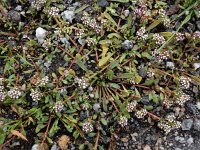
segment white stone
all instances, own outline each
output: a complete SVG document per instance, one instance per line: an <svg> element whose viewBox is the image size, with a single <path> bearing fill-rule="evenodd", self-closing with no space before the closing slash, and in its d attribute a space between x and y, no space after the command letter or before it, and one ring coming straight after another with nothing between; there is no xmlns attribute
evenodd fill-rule
<svg viewBox="0 0 200 150"><path fill-rule="evenodd" d="M197 101L196 106L200 111L200 102L198 102Z"/></svg>
<svg viewBox="0 0 200 150"><path fill-rule="evenodd" d="M34 144L31 149L32 150L38 150L39 149L39 145L38 144Z"/></svg>
<svg viewBox="0 0 200 150"><path fill-rule="evenodd" d="M167 62L166 66L172 69L174 68L174 63L172 62Z"/></svg>
<svg viewBox="0 0 200 150"><path fill-rule="evenodd" d="M193 65L196 71L199 67L200 69L200 63L194 63Z"/></svg>
<svg viewBox="0 0 200 150"><path fill-rule="evenodd" d="M48 32L44 29L40 27L39 26L36 30L36 38L37 38L39 43L42 44L44 41L46 37L46 32Z"/></svg>
<svg viewBox="0 0 200 150"><path fill-rule="evenodd" d="M70 21L68 22L72 23L73 18L74 20L75 14L73 10L67 10L61 13L62 18L66 21Z"/></svg>

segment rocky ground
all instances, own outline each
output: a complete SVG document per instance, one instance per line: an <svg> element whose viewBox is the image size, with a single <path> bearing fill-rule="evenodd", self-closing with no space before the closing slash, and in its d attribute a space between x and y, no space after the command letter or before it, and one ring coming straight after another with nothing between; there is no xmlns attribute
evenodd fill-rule
<svg viewBox="0 0 200 150"><path fill-rule="evenodd" d="M132 113L127 121L123 122L117 121L115 113L119 112L126 116L129 111L119 110L124 108L119 104L109 104L108 110L97 100L93 102L93 99L97 94L91 90L97 90L98 85L90 89L85 90L88 86L85 82L81 85L83 90L76 92L92 101L88 107L80 99L81 96L76 99L65 108L60 108L62 113L70 108L70 112L75 119L71 121L76 129L76 131L80 131L80 135L85 132L81 138L75 138L77 133L69 132L63 124L58 120L55 129L51 130L52 134L51 138L47 138L49 129L53 124L48 117L44 122L46 129L41 128L41 132L35 133L36 126L41 120L36 123L23 127L16 123L16 126L2 126L12 120L18 120L26 118L25 113L21 115L19 109L25 112L34 107L43 108L44 114L44 118L53 115L52 120L56 122L56 118L61 118L61 114L57 114L59 107L53 113L48 111L56 104L45 100L42 104L47 105L44 109L43 105L39 105L30 94L31 87L27 93L25 85L29 82L33 85L35 78L33 72L41 72L44 74L51 75L50 79L62 93L61 97L72 99L75 95L71 96L76 89L80 88L80 83L67 78L64 84L60 86L59 81L64 75L58 79L57 75L64 74L62 69L68 67L74 71L76 75L83 76L88 72L87 68L92 72L103 71L94 62L98 62L101 46L91 47L96 51L91 53L90 49L83 48L83 52L77 51L77 47L81 49L87 39L78 39L76 34L69 30L69 33L73 39L61 37L58 43L56 35L50 36L60 25L76 24L75 29L79 28L85 28L82 20L83 14L83 10L94 18L99 19L99 15L106 10L120 23L124 25L129 24L128 15L134 19L135 12L133 7L137 6L136 1L127 0L124 4L121 0L63 0L61 3L59 0L51 2L51 6L59 7L62 11L61 15L65 23L59 20L52 20L47 17L49 12L41 10L40 6L35 6L37 11L32 14L29 11L30 5L37 1L31 0L27 1L23 0L0 0L0 18L0 55L0 77L8 79L8 83L2 85L13 86L20 84L28 103L17 103L21 108L15 107L15 103L4 102L2 92L0 99L0 115L2 124L0 124L0 134L4 135L6 133L5 137L0 136L0 141L4 141L0 146L4 150L40 150L38 142L46 143L45 149L56 150L100 149L117 150L200 150L200 116L199 112L200 108L200 92L199 87L200 65L199 60L200 56L199 49L199 44L189 43L195 31L200 30L200 21L198 15L187 19L187 15L191 12L194 14L198 12L200 17L200 5L196 1L188 1L188 3L181 1L163 1L167 6L165 7L166 15L172 20L180 15L181 16L171 23L171 27L167 28L163 25L152 27L152 34L162 31L171 35L178 29L184 19L181 15L185 14L187 23L182 25L181 29L188 43L181 41L180 48L175 41L168 49L178 50L171 54L169 59L163 59L162 63L156 64L158 60L155 58L149 66L149 55L141 56L137 54L137 63L134 62L139 76L141 84L133 83L134 87L128 85L133 82L130 80L126 87L117 84L118 80L110 79L105 79L109 86L104 86L104 83L96 82L106 89L112 87L122 93L128 88L133 92L128 96L120 97L126 105L132 95L138 96L134 88L138 86L140 97L136 111L142 107L149 108L147 113L142 118ZM123 40L120 47L109 46L121 56L130 50L141 46L139 52L144 53L148 44L140 46L142 42L137 45L137 39L131 39L132 34L142 26L136 18L129 33L124 29L118 32L119 25L115 28L111 26L116 22L108 17L109 22L109 29L105 29L105 35L102 36L97 34L95 28L95 34L89 32L91 29L87 30L88 34L107 40L106 36L121 38L123 34ZM169 98L174 100L173 93L176 89L173 81L177 79L173 76L181 76L182 73L193 79L185 83L189 83L188 88L180 88L183 93L191 96L191 98L182 104L174 104L166 109L163 101L158 102L154 99L150 100L148 96L150 89L159 96L160 93L170 94ZM168 134L158 127L159 122L169 114L172 114L180 124L179 128L173 128ZM166 76L160 79L161 83L149 84L145 84L145 80L149 79L146 68L150 67L162 70L161 75ZM17 56L20 61L11 65L6 63L10 58L15 57L15 54L20 54L27 50L29 54L25 57ZM91 122L93 118L93 126L88 125L92 133L90 136L87 132L88 129L80 129L82 121L88 123L84 120ZM147 3L149 9L155 5L155 15L158 11L156 7L163 6L162 1L155 1ZM53 39L53 50L48 45L43 45L46 36ZM87 59L91 59L92 61L80 62L76 64L73 60L77 59L80 54ZM184 12L184 4L189 7L193 5L193 2L197 3L193 12L192 10ZM26 138L20 133L11 133L6 131L14 129L21 131L26 130ZM131 63L123 68L117 67L116 76L122 71L127 71ZM76 83L75 87L69 88L62 91L62 86L66 84L70 86ZM24 60L27 59L32 65L20 68L20 63L30 64ZM31 122L42 116L37 115L29 118ZM40 89L45 94L52 91L54 87L49 91L42 87ZM123 12L122 22L115 13L121 14L117 12ZM76 9L81 8L76 15L70 8ZM108 99L107 94L110 93L106 90L104 99ZM103 80L99 74L99 79L95 79L94 82ZM127 79L120 79L121 84ZM14 71L8 68L13 65ZM13 79L12 74L18 74ZM93 76L93 74L88 74L87 77ZM10 46L10 51L5 48ZM146 23L149 28L152 17L150 23ZM48 32L42 28L48 28ZM100 143L98 148L94 146ZM86 46L90 47L92 42ZM46 136L44 140L40 137ZM159 73L155 78L160 77ZM131 58L133 54L132 54L127 58ZM68 46L71 48L68 52ZM117 52L120 49L125 50ZM67 72L66 76L71 73ZM180 50L183 54L179 54ZM25 69L26 73L22 73ZM128 100L124 101L124 97ZM86 64L87 69L83 64ZM6 69L9 70L7 74Z"/></svg>

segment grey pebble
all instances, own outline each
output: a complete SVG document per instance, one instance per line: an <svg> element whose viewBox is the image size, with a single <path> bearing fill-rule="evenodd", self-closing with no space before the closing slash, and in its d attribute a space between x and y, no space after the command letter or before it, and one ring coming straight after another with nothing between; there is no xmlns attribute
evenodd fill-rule
<svg viewBox="0 0 200 150"><path fill-rule="evenodd" d="M190 136L187 141L188 145L191 145L194 141L194 139Z"/></svg>
<svg viewBox="0 0 200 150"><path fill-rule="evenodd" d="M200 131L200 120L199 119L195 119L194 122L194 129L198 131Z"/></svg>
<svg viewBox="0 0 200 150"><path fill-rule="evenodd" d="M122 48L126 50L129 50L133 48L133 43L131 41L127 40L125 40L122 44Z"/></svg>
<svg viewBox="0 0 200 150"><path fill-rule="evenodd" d="M190 130L193 124L193 120L191 119L187 119L183 120L181 126L183 131L184 130L185 131Z"/></svg>
<svg viewBox="0 0 200 150"><path fill-rule="evenodd" d="M198 29L200 30L200 21L197 21L196 24Z"/></svg>
<svg viewBox="0 0 200 150"><path fill-rule="evenodd" d="M186 106L187 109L185 110L188 110L190 113L195 115L196 113L197 115L197 109L196 105L195 105L191 103L187 103Z"/></svg>
<svg viewBox="0 0 200 150"><path fill-rule="evenodd" d="M21 14L18 12L14 10L10 10L8 13L8 15L12 21L17 23L21 21Z"/></svg>
<svg viewBox="0 0 200 150"><path fill-rule="evenodd" d="M99 6L102 7L107 7L109 4L107 0L100 0L98 3Z"/></svg>

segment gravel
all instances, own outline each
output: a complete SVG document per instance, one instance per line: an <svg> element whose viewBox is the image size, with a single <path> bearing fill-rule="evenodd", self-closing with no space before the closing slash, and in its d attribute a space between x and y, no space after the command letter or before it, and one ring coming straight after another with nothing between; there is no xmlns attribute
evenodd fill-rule
<svg viewBox="0 0 200 150"><path fill-rule="evenodd" d="M186 106L186 110L190 113L194 115L197 114L197 109L196 105L195 105L192 103L187 103Z"/></svg>
<svg viewBox="0 0 200 150"><path fill-rule="evenodd" d="M131 41L127 40L125 40L122 44L122 48L126 50L129 50L133 48L133 43Z"/></svg>
<svg viewBox="0 0 200 150"><path fill-rule="evenodd" d="M194 122L194 128L196 131L200 131L200 120L199 119L195 119Z"/></svg>
<svg viewBox="0 0 200 150"><path fill-rule="evenodd" d="M21 15L18 11L12 10L11 9L8 13L8 15L12 21L17 23L21 21Z"/></svg>
<svg viewBox="0 0 200 150"><path fill-rule="evenodd" d="M99 6L102 7L107 7L109 4L107 0L100 0L98 3Z"/></svg>
<svg viewBox="0 0 200 150"><path fill-rule="evenodd" d="M73 10L67 10L61 13L62 18L66 21L70 21L68 22L72 23L72 20L75 18L75 14Z"/></svg>
<svg viewBox="0 0 200 150"><path fill-rule="evenodd" d="M46 30L40 27L39 26L36 30L36 37L39 43L42 44L44 42L46 35L47 30L46 32Z"/></svg>
<svg viewBox="0 0 200 150"><path fill-rule="evenodd" d="M192 128L193 122L193 120L191 119L186 119L184 120L183 120L181 125L182 129L182 130L187 131L188 131Z"/></svg>

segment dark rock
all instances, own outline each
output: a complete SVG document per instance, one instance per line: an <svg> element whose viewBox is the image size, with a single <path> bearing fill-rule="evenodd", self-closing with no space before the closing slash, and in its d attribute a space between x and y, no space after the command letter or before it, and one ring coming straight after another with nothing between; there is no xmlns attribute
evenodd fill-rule
<svg viewBox="0 0 200 150"><path fill-rule="evenodd" d="M102 7L107 7L109 4L107 0L100 0L98 3L99 6Z"/></svg>
<svg viewBox="0 0 200 150"><path fill-rule="evenodd" d="M149 99L148 96L144 96L141 98L141 102L146 105L149 103Z"/></svg>
<svg viewBox="0 0 200 150"><path fill-rule="evenodd" d="M75 15L75 21L77 22L81 22L82 14L83 13L79 13Z"/></svg>
<svg viewBox="0 0 200 150"><path fill-rule="evenodd" d="M195 115L196 113L197 115L197 109L196 105L195 105L191 103L187 103L186 106L187 109L186 110L190 113Z"/></svg>
<svg viewBox="0 0 200 150"><path fill-rule="evenodd" d="M99 103L95 103L93 106L94 111L97 113L101 112L100 111L101 106L100 105Z"/></svg>
<svg viewBox="0 0 200 150"><path fill-rule="evenodd" d="M200 21L197 21L196 24L198 29L200 30Z"/></svg>
<svg viewBox="0 0 200 150"><path fill-rule="evenodd" d="M179 11L179 6L177 5L172 5L171 7L170 5L168 12L167 10L167 15L172 15Z"/></svg>
<svg viewBox="0 0 200 150"><path fill-rule="evenodd" d="M194 129L198 131L200 131L200 120L199 119L195 119L194 122Z"/></svg>
<svg viewBox="0 0 200 150"><path fill-rule="evenodd" d="M186 119L184 120L183 120L181 125L182 129L182 130L186 130L186 131L191 129L193 124L193 120L191 119Z"/></svg>
<svg viewBox="0 0 200 150"><path fill-rule="evenodd" d="M126 50L129 50L133 48L133 43L131 41L127 40L125 40L122 44L122 48Z"/></svg>
<svg viewBox="0 0 200 150"><path fill-rule="evenodd" d="M8 15L12 21L17 23L21 21L21 17L20 13L14 10L12 10L8 12Z"/></svg>
<svg viewBox="0 0 200 150"><path fill-rule="evenodd" d="M146 77L147 73L147 72L148 71L143 68L139 69L138 75L139 74L142 78Z"/></svg>

